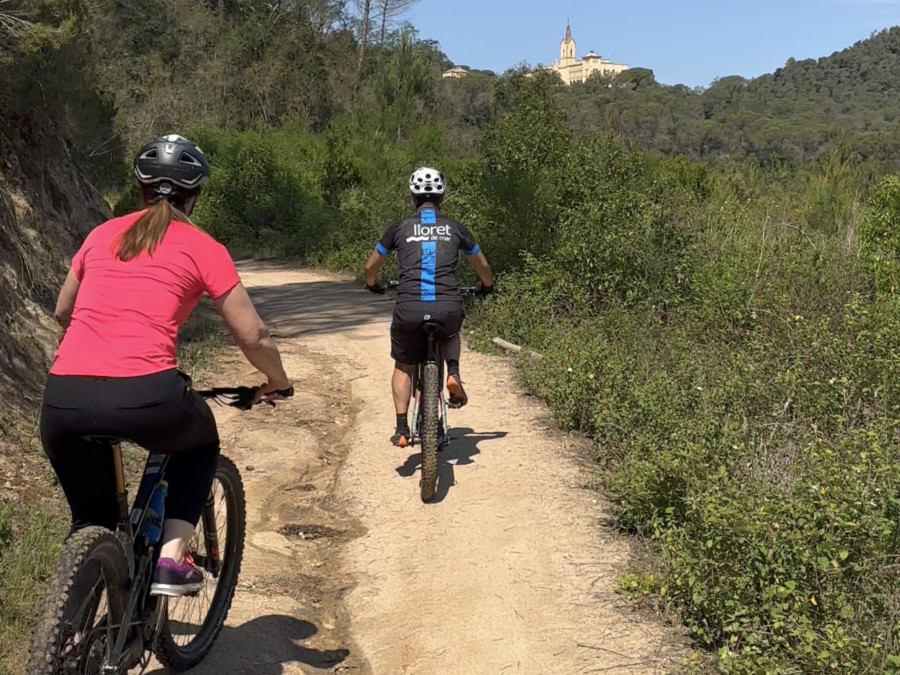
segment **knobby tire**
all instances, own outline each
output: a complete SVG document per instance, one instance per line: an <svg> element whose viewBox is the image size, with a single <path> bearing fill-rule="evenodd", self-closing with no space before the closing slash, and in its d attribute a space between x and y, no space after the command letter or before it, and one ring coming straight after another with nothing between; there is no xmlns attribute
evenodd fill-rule
<svg viewBox="0 0 900 675"><path fill-rule="evenodd" d="M430 362L424 365L423 372L423 383L421 401L422 416L421 443L421 459L422 471L420 487L422 502L429 502L434 498L436 490L438 467L438 427L439 423L438 402L440 391L438 364Z"/></svg>
<svg viewBox="0 0 900 675"><path fill-rule="evenodd" d="M89 659L95 664L105 653L107 644L115 642L128 599L129 577L128 560L120 542L114 533L102 527L92 526L78 531L68 538L62 548L56 568L46 585L40 607L30 657L26 671L27 675L59 675L71 673L76 662L79 673L90 669L85 663ZM97 610L106 609L106 620L87 633L79 610L96 616ZM106 601L103 607L98 606L105 591Z"/></svg>

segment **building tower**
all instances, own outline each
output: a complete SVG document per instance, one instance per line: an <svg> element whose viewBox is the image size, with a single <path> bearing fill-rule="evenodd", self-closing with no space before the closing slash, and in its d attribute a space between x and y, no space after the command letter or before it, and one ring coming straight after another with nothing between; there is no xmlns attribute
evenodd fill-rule
<svg viewBox="0 0 900 675"><path fill-rule="evenodd" d="M572 38L570 25L567 21L566 37L560 42L560 59L559 64L561 68L564 68L575 63L575 55L576 45L574 39Z"/></svg>

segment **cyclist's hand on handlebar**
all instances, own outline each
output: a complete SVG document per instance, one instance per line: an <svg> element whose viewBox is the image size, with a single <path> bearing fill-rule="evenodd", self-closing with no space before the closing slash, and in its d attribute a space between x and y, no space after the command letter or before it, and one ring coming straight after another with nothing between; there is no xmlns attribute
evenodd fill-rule
<svg viewBox="0 0 900 675"><path fill-rule="evenodd" d="M487 286L478 281L475 288L475 294L483 297L491 294L495 291L493 285Z"/></svg>
<svg viewBox="0 0 900 675"><path fill-rule="evenodd" d="M253 403L259 403L264 400L273 401L286 399L294 394L293 385L288 381L283 382L268 382L259 386L255 393Z"/></svg>
<svg viewBox="0 0 900 675"><path fill-rule="evenodd" d="M387 288L377 280L371 285L366 284L366 289L371 292L380 295L385 294Z"/></svg>

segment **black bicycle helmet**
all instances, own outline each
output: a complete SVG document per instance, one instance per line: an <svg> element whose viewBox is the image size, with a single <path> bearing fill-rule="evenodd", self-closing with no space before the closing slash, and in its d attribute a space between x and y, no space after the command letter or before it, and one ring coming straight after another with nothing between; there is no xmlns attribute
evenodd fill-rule
<svg viewBox="0 0 900 675"><path fill-rule="evenodd" d="M201 149L190 141L175 134L153 139L142 147L135 158L133 170L137 180L142 186L151 187L155 195L171 201L176 201L193 193L209 181L209 166L205 156Z"/></svg>

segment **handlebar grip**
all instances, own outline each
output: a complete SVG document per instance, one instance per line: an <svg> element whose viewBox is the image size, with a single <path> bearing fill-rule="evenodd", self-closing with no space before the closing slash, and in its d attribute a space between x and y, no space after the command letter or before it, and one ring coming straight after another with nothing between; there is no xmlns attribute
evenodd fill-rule
<svg viewBox="0 0 900 675"><path fill-rule="evenodd" d="M480 286L461 286L456 289L461 296L471 296L478 295L480 291ZM399 285L399 281L393 280L386 285L387 290L396 290Z"/></svg>
<svg viewBox="0 0 900 675"><path fill-rule="evenodd" d="M245 410L250 409L254 404L254 399L259 387L238 386L240 387L216 387L206 390L195 390L197 394L207 399L213 400L221 404L224 400L226 405ZM292 397L295 393L293 386L282 390L277 390L269 393L286 398ZM264 403L275 406L274 400L264 397L258 403Z"/></svg>

